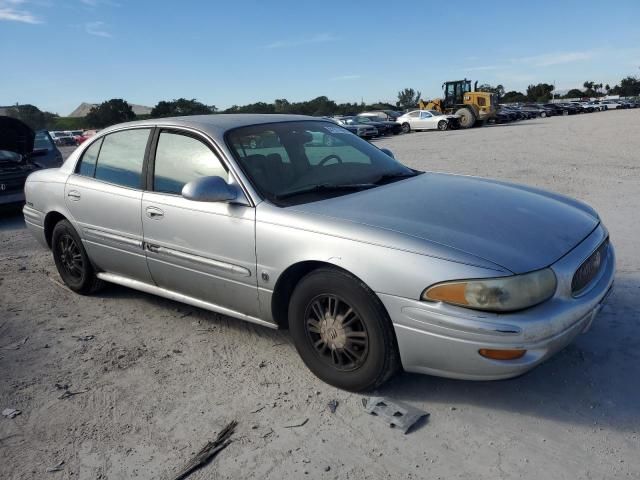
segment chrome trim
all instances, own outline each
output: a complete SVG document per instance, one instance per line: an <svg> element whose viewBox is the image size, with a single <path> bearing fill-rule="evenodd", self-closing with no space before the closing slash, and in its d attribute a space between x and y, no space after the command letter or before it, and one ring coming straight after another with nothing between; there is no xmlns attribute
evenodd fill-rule
<svg viewBox="0 0 640 480"><path fill-rule="evenodd" d="M251 272L246 268L236 265L184 252L168 248L147 243L145 243L144 248L150 252L181 259L201 264L227 272L247 277L251 277Z"/></svg>
<svg viewBox="0 0 640 480"><path fill-rule="evenodd" d="M274 329L279 328L276 324L254 317L208 302L201 300L170 290L119 275L101 272L97 274L97 277L105 281L118 284L127 287L148 293L158 295L168 299L180 302L211 311L257 324Z"/></svg>
<svg viewBox="0 0 640 480"><path fill-rule="evenodd" d="M139 248L143 248L143 242L140 240L136 240L132 238L110 233L95 229L83 227L83 232L90 236L97 237L101 239L105 239L132 246Z"/></svg>

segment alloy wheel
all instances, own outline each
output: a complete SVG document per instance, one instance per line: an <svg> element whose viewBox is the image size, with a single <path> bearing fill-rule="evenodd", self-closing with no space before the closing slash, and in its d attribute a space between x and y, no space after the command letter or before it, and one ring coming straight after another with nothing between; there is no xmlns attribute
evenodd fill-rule
<svg viewBox="0 0 640 480"><path fill-rule="evenodd" d="M84 263L80 249L72 235L66 234L60 237L58 245L59 249L60 263L67 274L74 279L77 280L81 279L84 271Z"/></svg>
<svg viewBox="0 0 640 480"><path fill-rule="evenodd" d="M344 300L335 295L324 294L316 297L307 306L305 314L305 330L314 348L316 355L327 365L341 371L351 371L357 369L365 362L369 348L369 337L364 323L357 312Z"/></svg>

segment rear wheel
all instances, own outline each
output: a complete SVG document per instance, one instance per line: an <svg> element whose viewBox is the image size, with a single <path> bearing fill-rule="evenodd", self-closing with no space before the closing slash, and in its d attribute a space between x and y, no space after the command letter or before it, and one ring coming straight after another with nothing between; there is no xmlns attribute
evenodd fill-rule
<svg viewBox="0 0 640 480"><path fill-rule="evenodd" d="M386 381L399 367L399 357L391 323L379 299L359 280L347 273L336 269L324 268L313 271L302 279L294 290L289 307L289 326L296 349L307 367L323 381L339 388L352 391L358 391L374 389Z"/></svg>
<svg viewBox="0 0 640 480"><path fill-rule="evenodd" d="M443 131L447 130L448 126L448 122L446 120L442 120L440 121L439 121L437 126L438 130Z"/></svg>
<svg viewBox="0 0 640 480"><path fill-rule="evenodd" d="M461 128L469 128L473 126L475 122L475 115L467 108L461 108L454 113L460 117L459 122Z"/></svg>
<svg viewBox="0 0 640 480"><path fill-rule="evenodd" d="M406 122L402 124L402 132L405 133L409 133L411 130L410 124L407 122Z"/></svg>
<svg viewBox="0 0 640 480"><path fill-rule="evenodd" d="M546 112L542 111L541 113L540 111L540 116L541 118L545 118L547 116Z"/></svg>
<svg viewBox="0 0 640 480"><path fill-rule="evenodd" d="M81 294L89 294L99 289L104 284L96 276L80 238L71 224L66 220L62 220L56 224L52 233L52 252L57 269L64 283L72 290Z"/></svg>

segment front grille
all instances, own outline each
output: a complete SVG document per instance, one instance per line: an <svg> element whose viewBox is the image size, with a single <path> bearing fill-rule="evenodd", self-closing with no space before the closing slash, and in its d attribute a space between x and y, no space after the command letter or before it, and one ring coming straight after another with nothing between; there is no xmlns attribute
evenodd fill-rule
<svg viewBox="0 0 640 480"><path fill-rule="evenodd" d="M608 237L591 255L588 259L584 261L574 274L572 281L572 292L574 295L579 293L587 287L598 274L600 270L604 265L609 243Z"/></svg>
<svg viewBox="0 0 640 480"><path fill-rule="evenodd" d="M31 173L31 169L27 169L24 167L19 166L11 167L7 167L3 166L0 170L0 194L7 194L22 191L27 177Z"/></svg>

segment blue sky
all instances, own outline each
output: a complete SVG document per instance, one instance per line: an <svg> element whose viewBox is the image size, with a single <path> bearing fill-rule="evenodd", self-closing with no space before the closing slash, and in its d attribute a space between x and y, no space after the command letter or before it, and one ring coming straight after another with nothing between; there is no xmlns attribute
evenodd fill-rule
<svg viewBox="0 0 640 480"><path fill-rule="evenodd" d="M281 98L300 102L324 94L337 101L395 101L397 91L405 87L417 88L427 98L441 95L441 82L465 77L494 84L501 83L508 89L523 90L529 83L554 82L558 89L569 89L588 80L613 84L626 75L640 75L640 0L618 0L611 2L559 1L402 1L273 1L195 1L170 2L135 0L0 0L0 104L30 103L65 116L82 101L97 102L116 97L151 107L160 100L187 97L220 107Z"/></svg>

